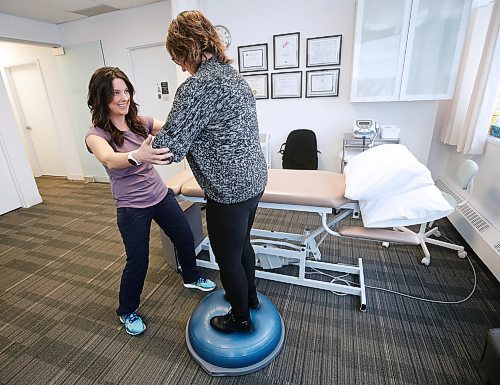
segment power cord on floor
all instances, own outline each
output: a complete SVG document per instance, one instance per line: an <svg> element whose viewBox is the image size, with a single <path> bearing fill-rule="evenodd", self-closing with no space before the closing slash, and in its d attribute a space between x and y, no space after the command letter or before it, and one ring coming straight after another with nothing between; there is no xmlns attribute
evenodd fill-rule
<svg viewBox="0 0 500 385"><path fill-rule="evenodd" d="M403 293L388 289L369 285L365 285L366 288L388 292L397 295L421 301L426 302L441 304L457 304L462 303L468 300L474 293L476 289L477 285L477 276L476 271L472 262L468 256L466 257L471 267L473 272L474 278L474 284L472 289L468 296L463 299L456 301L444 301L436 300L414 296L409 294ZM338 281L343 283L349 286L353 285L355 286L359 286L359 284L355 282L344 279L348 274L338 276L334 276L323 272L311 266L306 262L306 266L315 271L311 272L306 272L306 274L319 274L327 276L333 279L329 282L332 283ZM333 294L341 296L348 295L331 290Z"/></svg>
<svg viewBox="0 0 500 385"><path fill-rule="evenodd" d="M305 274L320 274L328 277L333 279L329 282L331 283L335 283L333 282L339 281L347 285L347 286L351 286L351 284L354 284L355 286L359 286L357 283L343 279L343 277L349 276L349 273L337 276L334 276L323 272L311 266L306 262L306 267L307 267L315 271L309 272L305 271ZM332 293L339 296L344 296L349 295L346 293L342 293L332 290L331 291Z"/></svg>

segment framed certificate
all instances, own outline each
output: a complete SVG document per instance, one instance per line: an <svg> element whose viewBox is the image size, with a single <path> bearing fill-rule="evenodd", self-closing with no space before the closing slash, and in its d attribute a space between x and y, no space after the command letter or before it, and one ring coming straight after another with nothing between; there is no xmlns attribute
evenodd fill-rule
<svg viewBox="0 0 500 385"><path fill-rule="evenodd" d="M275 99L282 98L302 98L302 74L301 70L296 72L271 73L271 98Z"/></svg>
<svg viewBox="0 0 500 385"><path fill-rule="evenodd" d="M299 68L299 60L300 32L285 34L278 35L274 35L273 38L274 66L274 70L289 68Z"/></svg>
<svg viewBox="0 0 500 385"><path fill-rule="evenodd" d="M309 67L321 66L340 65L341 59L341 47L342 35L335 35L331 36L328 36L312 38L307 38L307 45L306 66Z"/></svg>
<svg viewBox="0 0 500 385"><path fill-rule="evenodd" d="M269 99L268 88L268 73L264 74L242 75L248 83L251 89L255 99Z"/></svg>
<svg viewBox="0 0 500 385"><path fill-rule="evenodd" d="M318 70L306 71L306 98L315 97L321 97L338 96L339 75L340 69L329 69L327 70Z"/></svg>
<svg viewBox="0 0 500 385"><path fill-rule="evenodd" d="M262 44L245 46L238 46L238 58L239 72L241 73L245 72L268 71L268 46L266 42Z"/></svg>

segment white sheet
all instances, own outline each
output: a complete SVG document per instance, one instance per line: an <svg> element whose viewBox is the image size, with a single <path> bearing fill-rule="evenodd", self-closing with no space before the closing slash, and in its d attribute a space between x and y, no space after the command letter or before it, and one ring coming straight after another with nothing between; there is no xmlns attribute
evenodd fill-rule
<svg viewBox="0 0 500 385"><path fill-rule="evenodd" d="M434 184L430 171L414 157L411 153L404 145L398 144L387 144L374 147L359 154L354 157L349 161L344 170L346 185L345 195L348 199L357 200L365 200L378 199L389 196L399 194L422 187Z"/></svg>
<svg viewBox="0 0 500 385"><path fill-rule="evenodd" d="M392 227L405 226L424 223L439 219L449 215L454 211L453 207L446 201L438 188L434 185L432 185L406 192L398 195L394 195L375 200L359 201L360 210L364 226L369 228Z"/></svg>
<svg viewBox="0 0 500 385"><path fill-rule="evenodd" d="M362 220L365 227L395 227L419 224L439 219L448 215L454 210L434 184L430 171L414 157L405 146L398 144L389 144L374 147L352 158L345 168L346 184L345 197L359 201Z"/></svg>

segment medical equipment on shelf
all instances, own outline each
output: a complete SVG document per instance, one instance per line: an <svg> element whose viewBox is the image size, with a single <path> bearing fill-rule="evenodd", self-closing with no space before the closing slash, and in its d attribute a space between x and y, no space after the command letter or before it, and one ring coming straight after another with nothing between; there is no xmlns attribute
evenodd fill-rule
<svg viewBox="0 0 500 385"><path fill-rule="evenodd" d="M382 125L380 128L380 137L383 139L397 139L399 138L400 128L395 125Z"/></svg>
<svg viewBox="0 0 500 385"><path fill-rule="evenodd" d="M360 120L355 120L353 128L353 134L355 138L371 137L375 136L378 132L379 128L379 123L372 119L358 119Z"/></svg>

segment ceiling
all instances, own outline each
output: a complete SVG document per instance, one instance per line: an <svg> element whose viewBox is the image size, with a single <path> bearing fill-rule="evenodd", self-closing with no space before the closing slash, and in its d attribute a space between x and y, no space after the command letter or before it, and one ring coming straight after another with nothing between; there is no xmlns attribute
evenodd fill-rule
<svg viewBox="0 0 500 385"><path fill-rule="evenodd" d="M63 23L118 10L136 7L157 2L161 0L0 0L0 13L55 24Z"/></svg>

